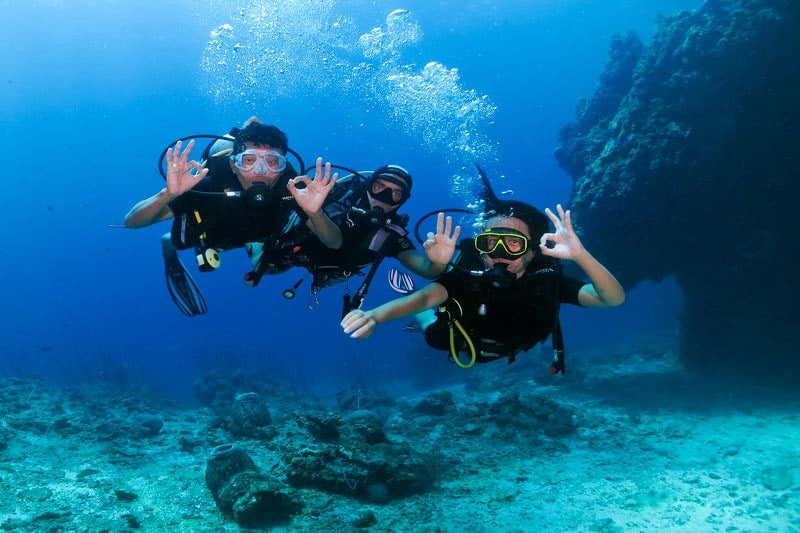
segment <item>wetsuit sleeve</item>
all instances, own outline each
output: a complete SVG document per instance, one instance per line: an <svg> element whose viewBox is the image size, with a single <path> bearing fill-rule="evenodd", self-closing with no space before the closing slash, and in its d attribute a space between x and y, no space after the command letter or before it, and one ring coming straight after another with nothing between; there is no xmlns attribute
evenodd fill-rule
<svg viewBox="0 0 800 533"><path fill-rule="evenodd" d="M415 250L416 248L413 242L406 236L402 236L397 238L390 248L389 253L386 255L390 257L395 257L404 251Z"/></svg>
<svg viewBox="0 0 800 533"><path fill-rule="evenodd" d="M463 274L456 270L450 270L432 281L438 283L444 287L448 294L452 296L460 293L459 288L464 285L464 281Z"/></svg>
<svg viewBox="0 0 800 533"><path fill-rule="evenodd" d="M561 285L559 289L560 302L580 306L578 295L580 290L587 282L566 276L561 276Z"/></svg>

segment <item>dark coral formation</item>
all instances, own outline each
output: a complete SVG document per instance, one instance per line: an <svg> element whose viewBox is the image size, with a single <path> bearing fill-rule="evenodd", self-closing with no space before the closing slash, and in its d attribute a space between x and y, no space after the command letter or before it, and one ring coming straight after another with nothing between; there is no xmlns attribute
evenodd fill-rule
<svg viewBox="0 0 800 533"><path fill-rule="evenodd" d="M435 456L413 450L408 443L389 440L386 435L382 421L372 411L360 410L343 417L335 413L306 413L296 418L299 427L305 427L316 441L300 449L287 449L284 459L287 466L287 481L297 487L310 487L375 503L385 503L393 499L423 493L430 489L435 480L437 467Z"/></svg>
<svg viewBox="0 0 800 533"><path fill-rule="evenodd" d="M272 424L271 416L267 407L263 402L258 394L254 392L249 392L237 395L231 407L229 429L234 435L242 437L257 437L264 434L263 428Z"/></svg>
<svg viewBox="0 0 800 533"><path fill-rule="evenodd" d="M219 509L227 516L232 518L239 524L246 527L267 527L286 521L300 510L300 505L283 489L282 484L271 476L260 471L247 453L237 446L229 444L216 447L208 458L205 475L206 484Z"/></svg>
<svg viewBox="0 0 800 533"><path fill-rule="evenodd" d="M577 121L562 128L556 157L575 182L571 204L587 248L594 250L628 288L645 279L659 280L672 274L684 291L682 357L690 368L721 370L798 381L800 373L791 320L800 285L793 278L795 224L792 205L798 193L797 167L800 160L800 69L796 54L800 49L800 3L793 0L708 0L699 10L664 19L650 44L646 48L633 33L614 38L608 64L594 96L578 104Z"/></svg>

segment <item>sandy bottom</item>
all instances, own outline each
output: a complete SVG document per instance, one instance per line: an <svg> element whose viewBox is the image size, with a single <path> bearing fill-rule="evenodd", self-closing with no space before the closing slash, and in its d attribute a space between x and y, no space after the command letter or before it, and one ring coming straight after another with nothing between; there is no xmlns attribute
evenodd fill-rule
<svg viewBox="0 0 800 533"><path fill-rule="evenodd" d="M429 492L377 505L312 489L287 487L304 503L300 513L269 531L548 532L577 531L664 531L785 532L800 531L800 398L777 391L735 389L688 379L671 357L634 355L618 362L573 364L574 373L559 381L518 364L513 371L490 365L475 371L468 384L451 385L456 408L445 416L409 415L411 409L428 391L402 395L385 422L389 439L406 441L419 450L437 450L449 465ZM63 390L31 377L0 380L0 531L240 531L238 524L221 516L204 482L205 463L212 445L202 440L215 415L207 408L183 408L140 391L114 392L98 387ZM467 410L474 412L512 390L524 395L532 391L574 412L575 432L557 439L542 435L515 437L489 426L473 428L478 436L464 434L463 427L451 423ZM319 407L288 398L270 400L277 434L268 445L257 440L239 442L259 465L280 477L282 467L280 456L293 412ZM134 413L157 413L165 423L154 437L126 438L126 420ZM199 438L201 445L190 449L180 443Z"/></svg>

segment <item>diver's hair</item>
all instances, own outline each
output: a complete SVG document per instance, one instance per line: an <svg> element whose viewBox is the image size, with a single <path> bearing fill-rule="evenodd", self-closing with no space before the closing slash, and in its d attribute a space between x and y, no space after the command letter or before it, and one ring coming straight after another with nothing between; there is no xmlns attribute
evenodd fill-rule
<svg viewBox="0 0 800 533"><path fill-rule="evenodd" d="M529 229L530 233L530 238L535 241L539 240L543 234L548 232L550 227L549 220L545 214L529 204L515 200L498 200L492 206L487 206L487 211L484 215L484 219L496 217L513 217L525 222Z"/></svg>
<svg viewBox="0 0 800 533"><path fill-rule="evenodd" d="M236 132L234 136L234 141L233 154L238 154L246 150L245 143L250 142L256 144L257 146L266 145L278 150L285 154L288 149L288 137L284 132L275 126L271 125L266 125L259 122L252 122L244 128Z"/></svg>

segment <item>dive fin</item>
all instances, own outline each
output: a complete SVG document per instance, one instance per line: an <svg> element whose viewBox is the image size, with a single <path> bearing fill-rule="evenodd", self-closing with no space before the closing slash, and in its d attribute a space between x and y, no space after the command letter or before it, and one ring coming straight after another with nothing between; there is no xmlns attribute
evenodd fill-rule
<svg viewBox="0 0 800 533"><path fill-rule="evenodd" d="M191 317L207 313L207 308L206 303L198 287L179 259L177 253L173 252L163 254L165 264L166 280L168 291L172 299L181 312L188 317Z"/></svg>
<svg viewBox="0 0 800 533"><path fill-rule="evenodd" d="M496 210L501 203L501 201L494 192L489 179L482 167L479 164L475 163L476 168L481 178L483 186L483 198L485 202L485 207L487 211Z"/></svg>

